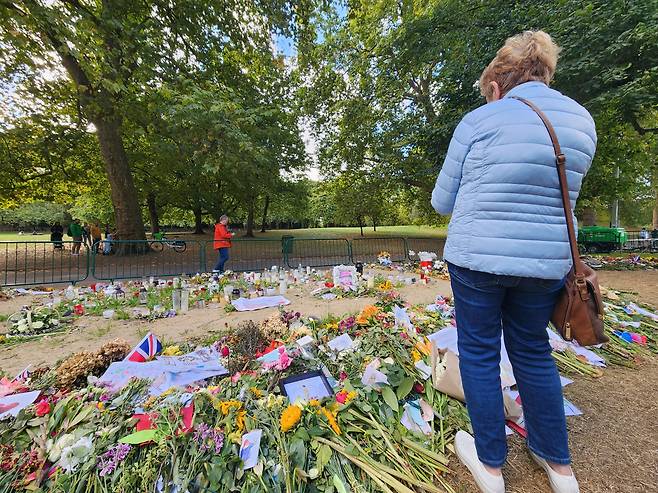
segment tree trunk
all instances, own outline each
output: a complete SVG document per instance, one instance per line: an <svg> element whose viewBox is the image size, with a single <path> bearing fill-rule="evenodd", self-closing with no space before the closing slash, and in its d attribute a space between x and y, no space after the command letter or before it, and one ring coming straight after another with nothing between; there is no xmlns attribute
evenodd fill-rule
<svg viewBox="0 0 658 493"><path fill-rule="evenodd" d="M110 185L111 195L114 211L117 236L119 240L146 240L146 236L136 189L134 183L127 157L122 140L119 119L110 117L108 118L98 117L92 121L96 127L101 153ZM130 251L139 251L141 248L129 248Z"/></svg>
<svg viewBox="0 0 658 493"><path fill-rule="evenodd" d="M254 225L254 216L255 202L252 198L249 202L246 228L246 232L244 236L249 238L254 237L253 231Z"/></svg>
<svg viewBox="0 0 658 493"><path fill-rule="evenodd" d="M653 212L651 220L654 229L658 229L658 170L654 168L652 179L653 185L654 200L653 207Z"/></svg>
<svg viewBox="0 0 658 493"><path fill-rule="evenodd" d="M269 195L266 195L262 219L261 228L260 232L263 233L266 231L266 222L270 199Z"/></svg>
<svg viewBox="0 0 658 493"><path fill-rule="evenodd" d="M360 229L360 234L363 238L364 234L363 229L364 225L363 221L361 217L358 218L358 222Z"/></svg>
<svg viewBox="0 0 658 493"><path fill-rule="evenodd" d="M195 221L195 225L194 234L203 235L204 231L202 219L202 210L200 206L196 206L193 210L194 217Z"/></svg>
<svg viewBox="0 0 658 493"><path fill-rule="evenodd" d="M655 193L654 206L652 212L652 228L653 230L658 229L658 188L656 188Z"/></svg>
<svg viewBox="0 0 658 493"><path fill-rule="evenodd" d="M150 191L147 196L147 204L149 212L150 219L151 225L151 233L155 234L160 232L159 220L156 201L155 194Z"/></svg>
<svg viewBox="0 0 658 493"><path fill-rule="evenodd" d="M582 215L582 220L583 226L595 226L597 217L595 208L591 207L583 208Z"/></svg>
<svg viewBox="0 0 658 493"><path fill-rule="evenodd" d="M378 231L377 230L377 221L376 217L372 217L373 229L374 232Z"/></svg>

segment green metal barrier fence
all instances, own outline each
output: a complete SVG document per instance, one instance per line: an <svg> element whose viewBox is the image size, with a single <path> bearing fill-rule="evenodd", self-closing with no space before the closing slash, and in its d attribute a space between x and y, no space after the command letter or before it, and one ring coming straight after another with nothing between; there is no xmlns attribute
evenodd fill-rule
<svg viewBox="0 0 658 493"><path fill-rule="evenodd" d="M294 268L301 264L303 266L320 267L352 263L351 258L350 242L346 239L289 239L289 250L286 255L286 263L289 268Z"/></svg>
<svg viewBox="0 0 658 493"><path fill-rule="evenodd" d="M444 239L427 237L428 238L405 238L407 257L411 260L418 260L417 253L424 251L437 253L438 258L442 258L445 241ZM411 256L409 252L413 252L415 255Z"/></svg>
<svg viewBox="0 0 658 493"><path fill-rule="evenodd" d="M107 255L103 255L101 251L92 255L91 272L94 278L98 280L107 280L130 279L158 276L163 277L185 274L191 275L204 270L204 242L190 240L170 239L160 241L156 240L112 240L111 245L111 252Z"/></svg>
<svg viewBox="0 0 658 493"><path fill-rule="evenodd" d="M53 242L0 242L0 281L3 286L22 286L43 284L76 283L91 278L98 280L111 280L174 276L212 271L217 261L217 254L213 247L213 241L202 241L182 239L140 241L112 240L109 254L103 255L105 242L96 250L83 247L79 256L70 255L73 242L62 242L62 249L55 248ZM443 240L436 238L412 238L392 237L347 239L343 238L296 238L289 236L281 239L255 239L237 238L233 240L229 259L224 268L238 272L262 270L273 266L295 268L300 264L304 266L320 267L361 262L376 262L378 253L386 250L394 262L409 260L409 252L430 251L442 256Z"/></svg>
<svg viewBox="0 0 658 493"><path fill-rule="evenodd" d="M392 262L400 262L408 259L407 250L404 237L381 237L379 238L356 238L351 241L352 259L354 263L358 262L369 263L376 262L379 254L383 252L388 252Z"/></svg>
<svg viewBox="0 0 658 493"><path fill-rule="evenodd" d="M76 244L70 241L63 241L55 243L42 241L5 241L0 243L0 286L19 286L42 285L62 283L76 283L86 280L89 274L89 250L82 245L79 255L73 255L72 250Z"/></svg>
<svg viewBox="0 0 658 493"><path fill-rule="evenodd" d="M274 266L280 267L284 267L285 263L284 254L284 241L276 239L258 239L234 238L232 241L232 246L229 251L229 259L225 265L225 269L237 272L260 271L266 268L270 268ZM214 248L213 241L204 242L205 249L204 272L209 272L213 270L218 260L218 253Z"/></svg>

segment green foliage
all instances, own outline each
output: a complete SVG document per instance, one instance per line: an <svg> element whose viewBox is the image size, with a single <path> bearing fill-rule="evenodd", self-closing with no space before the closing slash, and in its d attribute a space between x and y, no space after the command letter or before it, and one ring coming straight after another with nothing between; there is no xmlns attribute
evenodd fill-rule
<svg viewBox="0 0 658 493"><path fill-rule="evenodd" d="M453 0L412 1L400 3L381 1L359 2L315 12L314 25L323 35L301 57L308 82L299 91L307 114L321 143L320 163L325 173L337 175L363 169L387 179L393 188L401 188L408 208L414 211L414 217L437 217L429 208L429 196L456 123L467 112L484 103L475 82L506 38L525 29L543 29L551 33L563 49L554 86L584 104L596 118L599 136L599 151L583 187L581 206L606 207L615 196L634 201L646 196L651 179L658 127L658 0L598 0L584 3L576 0L517 2L501 8L500 2ZM621 179L615 179L615 168L621 168Z"/></svg>
<svg viewBox="0 0 658 493"><path fill-rule="evenodd" d="M31 202L12 209L7 209L0 211L0 215L4 224L16 224L21 228L31 226L35 226L57 222L65 222L68 216L66 207L62 205L49 202Z"/></svg>
<svg viewBox="0 0 658 493"><path fill-rule="evenodd" d="M113 214L112 204L109 190L105 189L94 192L81 195L75 198L69 212L72 217L88 223L110 224L112 222Z"/></svg>

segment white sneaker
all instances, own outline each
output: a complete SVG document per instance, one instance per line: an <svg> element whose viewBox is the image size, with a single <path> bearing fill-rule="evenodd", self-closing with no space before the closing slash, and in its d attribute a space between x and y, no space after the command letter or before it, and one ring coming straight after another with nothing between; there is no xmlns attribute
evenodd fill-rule
<svg viewBox="0 0 658 493"><path fill-rule="evenodd" d="M552 469L546 460L536 455L536 454L529 450L531 456L539 466L543 468L547 473L552 490L555 493L579 493L579 485L573 473L569 476L562 475Z"/></svg>
<svg viewBox="0 0 658 493"><path fill-rule="evenodd" d="M473 476L478 486L483 493L505 493L505 486L503 477L494 475L488 472L478 458L473 436L460 429L455 438L455 450L460 460L469 470Z"/></svg>

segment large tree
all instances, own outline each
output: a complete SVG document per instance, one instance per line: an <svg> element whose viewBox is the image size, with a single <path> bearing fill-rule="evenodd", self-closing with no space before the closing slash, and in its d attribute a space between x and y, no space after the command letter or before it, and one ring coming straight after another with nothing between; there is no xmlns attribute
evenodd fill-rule
<svg viewBox="0 0 658 493"><path fill-rule="evenodd" d="M134 0L0 0L0 66L4 80L27 85L44 72L57 73L64 70L75 90L83 114L95 128L105 168L110 185L118 237L129 239L144 239L144 230L139 200L125 145L125 117L127 109L139 103L142 95L179 73L188 74L204 67L221 64L228 48L269 50L272 30L288 32L293 12L292 5L278 0L262 1L156 0L152 1Z"/></svg>
<svg viewBox="0 0 658 493"><path fill-rule="evenodd" d="M649 180L646 164L652 136L658 130L655 117L658 81L658 0L564 0L521 0L512 2L452 0L354 1L332 4L328 11L316 12L314 24L321 35L307 45L300 58L306 77L301 94L320 145L320 163L325 173L338 174L362 169L367 165L405 187L413 187L420 202L427 203L454 128L465 113L484 103L476 84L480 74L507 38L525 29L546 29L563 48L554 86L580 101L593 113L599 128L600 149L583 189L584 204L604 205L625 184L641 195L641 185ZM624 183L614 179L615 166L621 166ZM631 159L619 159L626 149Z"/></svg>

